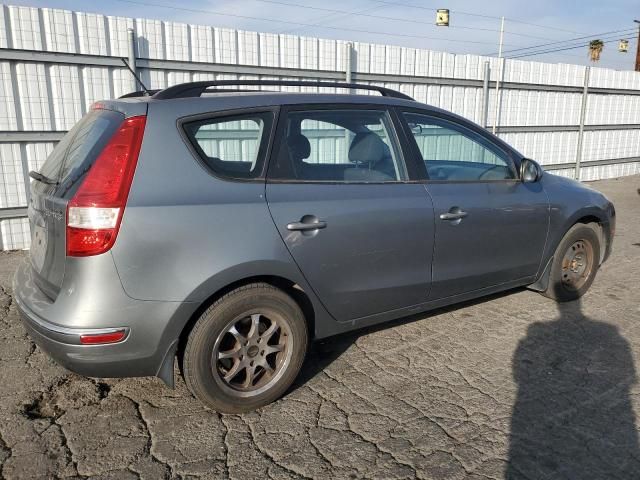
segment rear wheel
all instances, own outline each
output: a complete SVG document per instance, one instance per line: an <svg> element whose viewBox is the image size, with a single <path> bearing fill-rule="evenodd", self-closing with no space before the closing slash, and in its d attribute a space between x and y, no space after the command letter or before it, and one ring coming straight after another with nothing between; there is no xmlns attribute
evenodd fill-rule
<svg viewBox="0 0 640 480"><path fill-rule="evenodd" d="M299 372L307 349L308 336L304 316L297 303L283 291L264 283L255 283L235 289L221 298L202 314L190 334L185 348L183 360L183 372L186 383L193 394L209 407L224 413L235 413L253 410L272 402L284 394Z"/></svg>
<svg viewBox="0 0 640 480"><path fill-rule="evenodd" d="M590 287L595 277L599 265L600 253L600 243L595 224L576 224L566 233L556 250L551 268L548 287L542 294L561 302L572 301L582 296Z"/></svg>

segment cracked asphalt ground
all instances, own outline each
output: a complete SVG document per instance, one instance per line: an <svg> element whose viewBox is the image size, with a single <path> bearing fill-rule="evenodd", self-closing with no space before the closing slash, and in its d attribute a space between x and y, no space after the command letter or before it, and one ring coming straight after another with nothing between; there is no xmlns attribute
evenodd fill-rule
<svg viewBox="0 0 640 480"><path fill-rule="evenodd" d="M71 374L48 359L26 336L11 296L11 277L24 251L0 255L0 478L38 477L146 478L381 478L477 479L484 478L640 478L640 453L636 415L640 410L640 390L636 372L640 354L640 195L640 176L593 183L617 204L618 228L613 256L600 271L590 292L580 301L560 307L532 291L518 290L316 344L295 387L282 399L252 414L222 416L200 406L179 379L173 391L156 379L87 379Z"/></svg>

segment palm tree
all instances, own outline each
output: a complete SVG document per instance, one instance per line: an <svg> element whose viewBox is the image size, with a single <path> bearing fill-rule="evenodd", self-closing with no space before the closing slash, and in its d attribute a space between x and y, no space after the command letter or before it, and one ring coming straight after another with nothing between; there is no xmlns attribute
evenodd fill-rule
<svg viewBox="0 0 640 480"><path fill-rule="evenodd" d="M590 59L592 62L596 62L600 60L600 56L602 51L604 47L604 43L601 39L598 39L590 41L589 46L589 51L588 49Z"/></svg>

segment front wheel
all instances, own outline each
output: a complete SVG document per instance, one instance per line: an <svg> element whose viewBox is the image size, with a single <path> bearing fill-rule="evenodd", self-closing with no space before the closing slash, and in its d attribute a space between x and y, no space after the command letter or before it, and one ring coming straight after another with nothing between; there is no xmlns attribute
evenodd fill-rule
<svg viewBox="0 0 640 480"><path fill-rule="evenodd" d="M238 288L223 296L204 312L189 335L183 357L183 373L187 386L196 397L214 410L225 413L238 413L253 410L272 402L284 394L299 372L307 350L308 334L304 316L298 304L284 292L268 284L256 283Z"/></svg>
<svg viewBox="0 0 640 480"><path fill-rule="evenodd" d="M580 298L590 287L595 277L599 265L600 255L600 243L595 224L576 224L566 233L556 250L551 268L548 286L543 295L561 302L571 301Z"/></svg>

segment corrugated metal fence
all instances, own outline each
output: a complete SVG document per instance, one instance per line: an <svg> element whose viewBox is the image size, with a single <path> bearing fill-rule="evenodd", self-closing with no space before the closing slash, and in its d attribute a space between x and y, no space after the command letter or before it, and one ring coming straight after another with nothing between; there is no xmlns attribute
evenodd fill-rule
<svg viewBox="0 0 640 480"><path fill-rule="evenodd" d="M495 129L505 140L555 173L591 180L640 173L640 73L576 66L453 54L413 48L244 31L146 19L135 19L53 9L6 6L0 7L0 238L2 249L29 248L28 225L24 217L27 200L28 171L39 168L62 135L85 113L94 100L117 97L135 89L135 81L121 61L133 57L135 66L148 88L160 88L182 82L213 79L278 79L283 78L345 80L382 85L405 92L417 100L446 109ZM500 91L496 110L495 81L500 78Z"/></svg>

